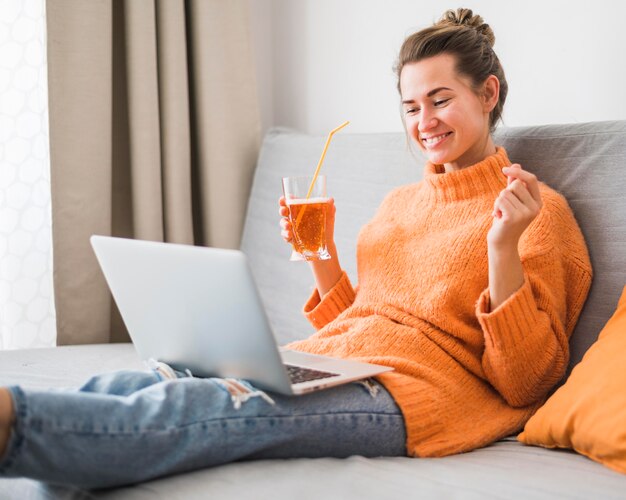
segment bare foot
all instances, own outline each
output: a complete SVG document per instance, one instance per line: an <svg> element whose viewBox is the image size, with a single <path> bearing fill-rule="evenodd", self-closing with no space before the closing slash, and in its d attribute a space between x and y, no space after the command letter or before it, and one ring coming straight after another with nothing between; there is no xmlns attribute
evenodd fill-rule
<svg viewBox="0 0 626 500"><path fill-rule="evenodd" d="M8 441L10 434L11 426L14 420L14 413L12 399L8 390L0 387L0 458L3 457Z"/></svg>

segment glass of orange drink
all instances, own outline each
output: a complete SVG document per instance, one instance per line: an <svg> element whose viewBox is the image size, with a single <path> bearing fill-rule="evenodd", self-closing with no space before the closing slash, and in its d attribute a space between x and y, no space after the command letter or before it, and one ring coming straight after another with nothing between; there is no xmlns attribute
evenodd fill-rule
<svg viewBox="0 0 626 500"><path fill-rule="evenodd" d="M293 252L290 260L304 260L308 261L327 260L331 258L327 248L326 237L325 233L328 202L326 191L326 176L318 175L312 186L313 176L283 177L282 182L284 195L289 212L289 217L292 228L293 238Z"/></svg>

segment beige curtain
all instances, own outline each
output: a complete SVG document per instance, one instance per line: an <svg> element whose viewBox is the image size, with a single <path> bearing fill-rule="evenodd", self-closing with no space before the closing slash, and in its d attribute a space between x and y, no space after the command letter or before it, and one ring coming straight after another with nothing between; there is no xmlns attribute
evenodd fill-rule
<svg viewBox="0 0 626 500"><path fill-rule="evenodd" d="M88 241L95 234L220 247L238 248L246 204L259 145L260 128L257 96L250 46L246 0L47 0L47 13L54 277L58 344L106 343L128 339Z"/></svg>

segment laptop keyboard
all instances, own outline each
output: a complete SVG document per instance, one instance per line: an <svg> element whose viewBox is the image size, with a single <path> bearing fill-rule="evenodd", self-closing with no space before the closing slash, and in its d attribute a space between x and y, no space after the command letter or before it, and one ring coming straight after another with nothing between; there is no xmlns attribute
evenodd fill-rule
<svg viewBox="0 0 626 500"><path fill-rule="evenodd" d="M315 380L327 378L339 375L340 374L323 371L320 371L299 366L285 364L284 366L286 367L288 375L292 384L296 384Z"/></svg>

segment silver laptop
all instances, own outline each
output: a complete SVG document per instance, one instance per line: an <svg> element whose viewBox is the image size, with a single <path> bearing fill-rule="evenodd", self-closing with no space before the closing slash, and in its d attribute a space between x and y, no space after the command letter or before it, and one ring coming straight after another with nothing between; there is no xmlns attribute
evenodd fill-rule
<svg viewBox="0 0 626 500"><path fill-rule="evenodd" d="M244 253L240 251L126 239L93 235L90 241L137 351L143 360L152 359L164 362L179 370L189 369L196 376L209 377L214 376L246 379L259 388L289 395L301 394L369 377L392 370L388 367L316 355L278 348Z"/></svg>

